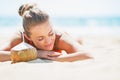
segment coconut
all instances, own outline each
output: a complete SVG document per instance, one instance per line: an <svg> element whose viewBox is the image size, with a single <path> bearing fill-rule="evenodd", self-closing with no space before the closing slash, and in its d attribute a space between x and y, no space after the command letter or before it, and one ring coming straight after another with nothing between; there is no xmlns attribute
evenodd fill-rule
<svg viewBox="0 0 120 80"><path fill-rule="evenodd" d="M32 60L37 58L37 52L36 48L32 46L24 41L24 35L23 38L23 42L22 42L11 49L11 57L12 63L20 62L24 62ZM23 33L22 32L22 34L23 34Z"/></svg>

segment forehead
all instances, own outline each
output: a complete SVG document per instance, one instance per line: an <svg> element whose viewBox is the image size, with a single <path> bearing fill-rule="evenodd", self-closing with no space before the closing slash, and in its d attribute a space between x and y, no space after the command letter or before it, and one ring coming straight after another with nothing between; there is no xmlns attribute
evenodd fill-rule
<svg viewBox="0 0 120 80"><path fill-rule="evenodd" d="M48 34L52 29L51 25L50 25L49 21L47 21L44 23L33 26L30 30L30 32L33 36L33 34L36 35Z"/></svg>

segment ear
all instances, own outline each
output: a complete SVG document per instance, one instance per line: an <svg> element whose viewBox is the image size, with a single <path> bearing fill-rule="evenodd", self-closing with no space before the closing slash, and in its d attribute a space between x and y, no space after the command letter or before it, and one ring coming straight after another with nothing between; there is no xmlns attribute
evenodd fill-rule
<svg viewBox="0 0 120 80"><path fill-rule="evenodd" d="M25 38L29 40L30 41L31 41L30 37L27 36L25 32L24 34Z"/></svg>

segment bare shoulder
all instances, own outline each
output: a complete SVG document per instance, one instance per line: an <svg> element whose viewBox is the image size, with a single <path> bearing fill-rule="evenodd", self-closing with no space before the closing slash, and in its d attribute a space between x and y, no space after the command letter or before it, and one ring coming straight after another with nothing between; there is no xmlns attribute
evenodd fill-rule
<svg viewBox="0 0 120 80"><path fill-rule="evenodd" d="M22 29L18 30L17 30L9 40L6 45L1 49L5 51L10 51L12 47L13 47L22 42L21 33Z"/></svg>
<svg viewBox="0 0 120 80"><path fill-rule="evenodd" d="M61 34L59 33L58 35L58 33L55 35L59 36L59 39L57 39L57 43L56 44L58 49L60 49L64 50L68 53L73 53L78 51L82 49L82 45L78 43L78 41L71 36L71 35L66 32L61 32Z"/></svg>

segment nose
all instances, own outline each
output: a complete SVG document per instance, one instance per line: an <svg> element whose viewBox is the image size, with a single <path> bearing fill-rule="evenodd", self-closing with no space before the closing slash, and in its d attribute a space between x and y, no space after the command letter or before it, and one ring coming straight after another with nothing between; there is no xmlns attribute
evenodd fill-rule
<svg viewBox="0 0 120 80"><path fill-rule="evenodd" d="M51 43L51 38L50 37L46 37L45 42L47 44Z"/></svg>

